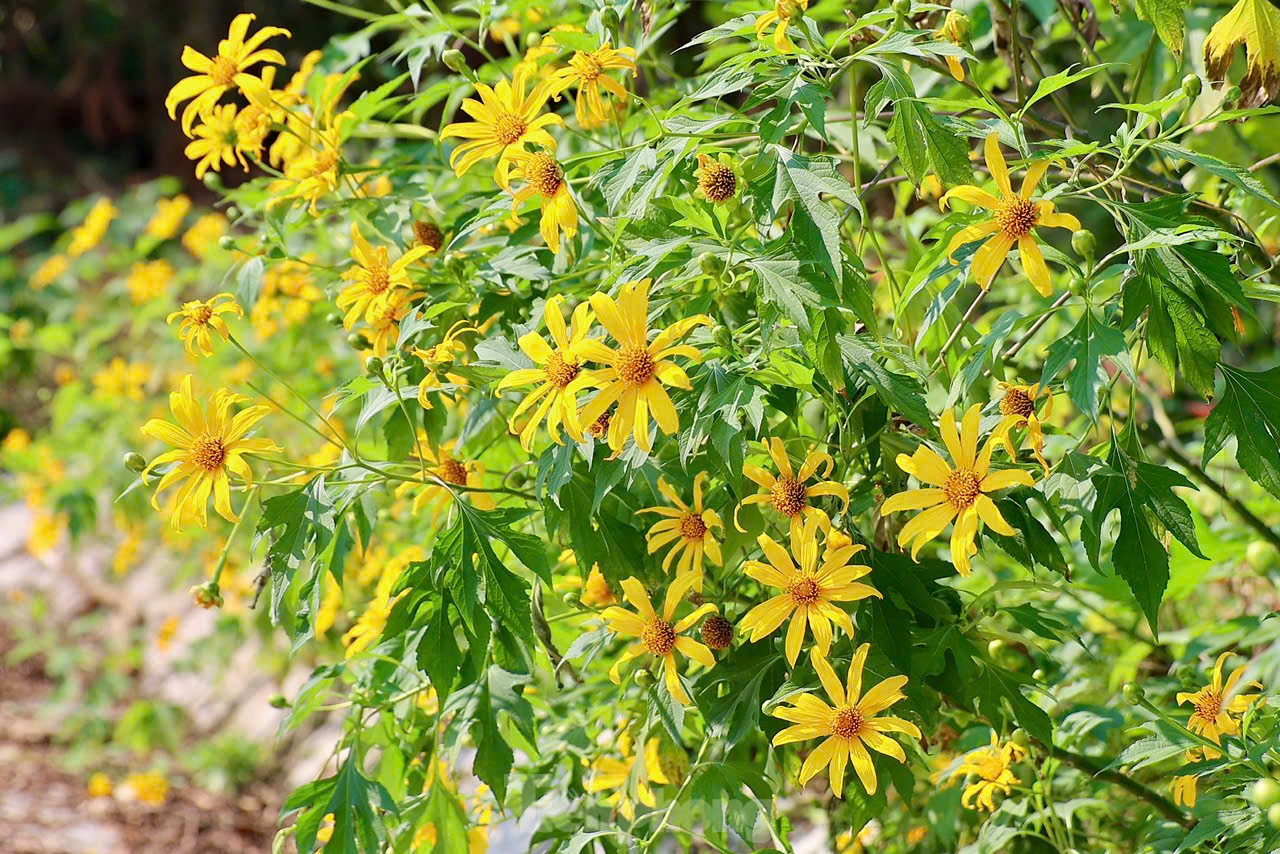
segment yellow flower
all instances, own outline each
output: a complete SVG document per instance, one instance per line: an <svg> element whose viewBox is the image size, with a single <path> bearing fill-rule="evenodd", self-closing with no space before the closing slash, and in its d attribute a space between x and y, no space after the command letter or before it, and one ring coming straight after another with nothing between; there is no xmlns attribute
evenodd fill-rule
<svg viewBox="0 0 1280 854"><path fill-rule="evenodd" d="M182 244L195 258L204 259L211 249L218 245L220 238L228 232L229 222L223 214L216 212L212 212L203 215L184 233L181 239Z"/></svg>
<svg viewBox="0 0 1280 854"><path fill-rule="evenodd" d="M1243 45L1246 55L1246 73L1239 83L1242 94L1240 106L1246 108L1259 107L1280 96L1280 10L1266 0L1241 0L1213 26L1204 43L1204 58L1208 77L1217 80L1225 80L1237 48Z"/></svg>
<svg viewBox="0 0 1280 854"><path fill-rule="evenodd" d="M126 531L125 536L117 547L112 560L112 569L114 574L119 577L127 573L135 564L143 542L140 531L136 528L130 526Z"/></svg>
<svg viewBox="0 0 1280 854"><path fill-rule="evenodd" d="M145 235L156 240L167 240L175 235L192 206L190 198L184 194L180 194L170 199L157 200L155 212L145 228Z"/></svg>
<svg viewBox="0 0 1280 854"><path fill-rule="evenodd" d="M532 153L520 152L511 157L514 167L510 177L526 180L526 186L513 195L512 214L516 214L520 206L534 196L538 196L540 208L540 233L553 253L558 253L560 249L560 232L570 239L577 233L577 211L561 166L551 154L541 151Z"/></svg>
<svg viewBox="0 0 1280 854"><path fill-rule="evenodd" d="M38 509L33 518L26 542L26 547L29 554L36 557L41 557L51 552L60 538L66 523L65 514L49 512L43 509Z"/></svg>
<svg viewBox="0 0 1280 854"><path fill-rule="evenodd" d="M374 593L374 597L356 623L343 637L342 641L346 648L345 657L350 658L361 653L373 644L380 636L394 606L409 591L405 590L392 598L391 593L400 575L400 570L383 572L379 579Z"/></svg>
<svg viewBox="0 0 1280 854"><path fill-rule="evenodd" d="M598 564L594 564L583 586L580 602L588 607L599 608L614 604L617 600L607 581L600 571Z"/></svg>
<svg viewBox="0 0 1280 854"><path fill-rule="evenodd" d="M1171 781L1171 793L1175 804L1189 808L1194 808L1197 798L1198 775L1176 775ZM1202 761L1205 757L1203 750L1191 749L1185 753L1185 761L1189 763Z"/></svg>
<svg viewBox="0 0 1280 854"><path fill-rule="evenodd" d="M521 447L530 451L538 426L545 420L548 433L554 442L562 444L559 427L562 423L571 437L583 442L582 428L578 420L577 395L589 378L582 370L583 345L590 330L592 318L589 303L578 304L572 315L570 328L566 328L563 315L563 296L553 296L546 301L543 313L544 321L555 346L554 351L536 331L523 334L518 341L521 350L539 367L513 370L504 377L495 388L499 393L510 388L537 384L518 406L508 421L509 430L520 437ZM528 412L529 418L522 428L517 428L517 421Z"/></svg>
<svg viewBox="0 0 1280 854"><path fill-rule="evenodd" d="M251 406L239 412L231 411L239 397L223 388L213 394L207 413L196 402L192 389L192 377L188 375L183 378L179 389L170 394L170 407L177 424L160 419L151 419L142 428L143 434L175 446L175 450L165 452L153 459L144 472L144 476L160 464L177 463L161 478L151 504L159 511L158 497L162 491L180 481L185 482L171 500L171 526L179 530L184 516L198 517L202 527L207 525L207 501L212 493L216 512L232 523L239 520L231 507L229 472L247 484L252 482L252 472L243 455L281 451L271 440L247 438L247 434L271 409L266 405Z"/></svg>
<svg viewBox="0 0 1280 854"><path fill-rule="evenodd" d="M69 260L66 255L56 254L48 257L32 274L29 281L30 287L34 290L41 290L47 287L67 272L70 265Z"/></svg>
<svg viewBox="0 0 1280 854"><path fill-rule="evenodd" d="M427 463L428 482L424 484L413 482L403 483L397 490L397 497L402 497L411 491L416 492L411 505L411 511L416 514L427 508L431 511L432 524L437 525L452 503L455 493L450 487L465 487L470 490L483 488L484 464L478 460L470 461L459 460L454 454L454 442L447 442L433 449L426 434L419 433L418 442L411 453L414 458L418 458L417 444L421 445L423 459ZM491 495L483 492L458 493L460 498L464 493L473 506L483 510L493 509L494 503Z"/></svg>
<svg viewBox="0 0 1280 854"><path fill-rule="evenodd" d="M462 109L476 121L448 124L440 133L441 140L456 137L466 140L455 148L450 157L450 164L460 177L482 159L498 156L493 178L503 190L509 189L511 164L514 155L525 150L526 144L535 144L552 151L557 146L545 127L554 124L563 124L561 118L553 113L539 115L552 91L544 84L539 82L526 97L526 89L529 73L526 68L517 68L512 81L500 81L494 89L480 82L475 85L481 100L470 98L463 100Z"/></svg>
<svg viewBox="0 0 1280 854"><path fill-rule="evenodd" d="M370 341L373 354L383 358L395 344L399 335L399 323L409 311L412 302L421 297L407 291L397 289L387 293L383 299L371 302L366 314L369 324Z"/></svg>
<svg viewBox="0 0 1280 854"><path fill-rule="evenodd" d="M179 621L177 617L168 617L162 624L158 630L156 636L156 644L159 649L163 651L167 650L170 646L179 626Z"/></svg>
<svg viewBox="0 0 1280 854"><path fill-rule="evenodd" d="M256 15L244 13L236 16L229 27L228 37L219 42L217 52L212 59L185 45L181 59L184 66L197 74L182 79L172 87L166 98L165 105L171 119L176 118L176 108L179 103L189 100L180 121L184 132L189 136L195 116L208 114L224 93L233 86L241 87L256 82L245 70L260 62L284 65L284 57L275 49L258 49L269 38L279 35L290 37L289 31L278 27L264 27L246 40L248 28Z"/></svg>
<svg viewBox="0 0 1280 854"><path fill-rule="evenodd" d="M648 739L645 746L645 768L650 781L659 785L679 785L688 773L689 767L689 760L683 749L664 737L656 736Z"/></svg>
<svg viewBox="0 0 1280 854"><path fill-rule="evenodd" d="M965 227L954 236L947 247L947 254L950 259L959 247L973 241L986 240L973 256L972 269L976 280L984 290L988 288L1013 247L1017 244L1025 274L1038 292L1047 298L1053 291L1044 257L1033 235L1036 227L1078 229L1082 226L1073 215L1056 212L1052 201L1034 201L1031 197L1050 165L1048 160L1033 161L1029 166L1020 189L1017 193L1012 190L1009 173L1000 148L998 134L992 133L985 140L985 158L988 169L1000 192L999 198L976 186L966 185L953 188L941 198L944 208L951 198L959 198L993 213L992 220Z"/></svg>
<svg viewBox="0 0 1280 854"><path fill-rule="evenodd" d="M722 204L732 199L737 191L737 178L727 155L721 155L715 160L705 154L697 154L698 167L695 172L697 187L696 194L714 204Z"/></svg>
<svg viewBox="0 0 1280 854"><path fill-rule="evenodd" d="M773 36L773 43L776 50L781 53L791 53L794 49L794 45L788 37L787 30L791 20L802 17L808 6L808 0L775 0L774 9L765 13L756 19L754 26L757 38L763 40L770 25L777 23Z"/></svg>
<svg viewBox="0 0 1280 854"><path fill-rule="evenodd" d="M921 444L913 455L898 454L897 465L929 487L900 492L886 500L880 510L880 515L909 510L924 510L904 525L897 538L901 547L912 541L913 560L923 545L938 536L954 518L955 524L950 543L952 560L959 574L966 576L971 572L970 556L977 553L975 538L981 521L1002 535L1012 536L1014 532L989 497L990 493L1016 485L1034 486L1034 480L1027 472L1017 469L990 472L990 462L994 446L1005 439L999 427L978 452L980 406L974 405L965 414L961 431L957 431L954 415L949 408L942 414L939 426L942 437L954 464L954 468L928 446Z"/></svg>
<svg viewBox="0 0 1280 854"><path fill-rule="evenodd" d="M640 509L639 513L655 513L664 517L650 528L646 536L650 555L667 545L671 546L663 562L663 571L668 573L675 558L680 557L676 567L677 580L692 573L692 588L701 593L703 586L703 555L718 567L724 563L719 544L712 532L713 527L723 530L723 524L714 510L704 508L702 486L708 474L701 471L694 479L692 504L687 506L664 478L659 478L658 489L676 508L657 506Z"/></svg>
<svg viewBox="0 0 1280 854"><path fill-rule="evenodd" d="M622 284L617 300L599 292L591 296L590 302L599 321L620 346L616 351L595 338L582 342L582 353L587 359L606 365L605 369L592 371L586 383L599 386L598 392L579 414L579 424L590 424L617 403L608 434L609 445L616 453L622 450L630 433L638 447L647 453L651 450L649 423L651 413L663 433L673 434L679 431L678 414L664 386L689 390L691 386L686 371L670 359L679 356L696 363L701 361L701 353L693 346L676 344L697 325L711 325L711 319L705 315L698 315L678 321L648 341L648 294L650 279Z"/></svg>
<svg viewBox="0 0 1280 854"><path fill-rule="evenodd" d="M968 16L957 10L951 10L947 14L934 36L934 41L946 41L958 46L962 47L968 42L971 28ZM955 80L963 82L965 78L964 67L960 57L948 55L944 57L949 71Z"/></svg>
<svg viewBox="0 0 1280 854"><path fill-rule="evenodd" d="M101 241L118 212L110 200L104 197L99 199L93 206L83 222L71 232L71 240L66 253L72 258L78 257L95 248Z"/></svg>
<svg viewBox="0 0 1280 854"><path fill-rule="evenodd" d="M194 128L194 139L184 148L184 153L188 158L196 161L195 173L196 179L202 179L208 170L219 172L222 162L229 166L239 165L247 171L248 167L243 151L243 145L238 128L236 106L231 104L213 107L203 115L201 124Z"/></svg>
<svg viewBox="0 0 1280 854"><path fill-rule="evenodd" d="M820 522L811 518L791 537L791 555L779 544L763 533L757 538L767 562L748 560L743 569L747 575L763 584L780 589L781 593L752 608L739 622L740 629L750 632L750 640L754 642L773 633L790 617L785 643L786 658L793 666L798 658L807 628L811 626L816 647L827 656L833 639L832 623L852 638L855 628L848 614L834 603L857 601L869 597L884 598L875 588L857 581L871 572L870 567L848 562L866 547L861 545L850 545L824 555L820 566L817 536Z"/></svg>
<svg viewBox="0 0 1280 854"><path fill-rule="evenodd" d="M816 497L833 496L840 498L846 509L849 501L848 491L840 482L826 479L834 468L834 462L830 455L814 446L810 448L798 472L794 470L783 442L779 437L761 441L762 448L772 459L779 472L777 477L760 466L749 463L743 465L743 474L762 488L763 492L744 498L742 505L768 503L780 514L789 520L791 538L795 539L804 523L816 519L825 532L831 529L830 519L826 512L812 505L811 500ZM819 482L809 485L808 481L816 475Z"/></svg>
<svg viewBox="0 0 1280 854"><path fill-rule="evenodd" d="M1000 413L1006 420L999 431L1003 434L1006 448L1011 458L1016 460L1017 452L1010 437L1012 428L1027 427L1033 454L1048 475L1049 467L1043 455L1044 437L1041 422L1035 410L1037 400L1042 397L1047 400L1043 417L1051 416L1053 405L1053 393L1046 387L1041 387L1039 383L1028 386L1000 382L999 387L1003 393L999 406Z"/></svg>
<svg viewBox="0 0 1280 854"><path fill-rule="evenodd" d="M180 318L179 335L188 353L194 357L212 355L213 349L211 330L219 335L225 341L229 339L230 331L222 315L230 313L243 317L243 312L231 294L223 292L206 301L196 300L185 302L180 310L169 315L165 321L171 325L175 318Z"/></svg>
<svg viewBox="0 0 1280 854"><path fill-rule="evenodd" d="M351 256L355 264L341 275L349 283L337 296L336 305L345 312L344 325L349 330L362 315L370 323L385 310L387 302L392 299L398 289L410 289L414 286L407 271L409 265L431 251L428 247L418 246L407 251L393 263L389 261L388 248L381 246L375 250L364 237L356 224L351 224L352 247Z"/></svg>
<svg viewBox="0 0 1280 854"><path fill-rule="evenodd" d="M601 97L601 88L623 103L627 102L628 94L625 88L605 72L612 70L630 70L636 76L635 50L628 47L613 49L610 42L606 42L596 51L575 51L567 66L551 75L548 84L552 92L558 95L576 84L575 115L581 126L594 126L607 121L610 115Z"/></svg>
<svg viewBox="0 0 1280 854"><path fill-rule="evenodd" d="M89 779L87 785L87 793L90 798L98 798L107 797L111 795L113 788L110 778L104 772L95 772Z"/></svg>
<svg viewBox="0 0 1280 854"><path fill-rule="evenodd" d="M131 774L127 776L124 782L138 800L146 804L154 806L162 805L166 802L169 791L169 785L166 779L157 772L148 772L141 774Z"/></svg>
<svg viewBox="0 0 1280 854"><path fill-rule="evenodd" d="M467 345L460 339L463 334L479 334L480 330L468 321L461 320L454 323L446 332L439 343L427 348L413 348L409 351L423 363L427 370L427 374L419 384L417 398L420 405L427 409L433 408L430 398L431 393L442 388L442 383L438 371L442 368L455 362L458 355L465 352ZM469 384L466 378L454 373L446 372L443 377L456 386L465 387Z"/></svg>
<svg viewBox="0 0 1280 854"><path fill-rule="evenodd" d="M716 606L709 603L702 605L683 619L673 622L673 616L688 587L690 579L675 579L667 589L661 615L655 611L649 596L638 579L631 577L622 582L624 598L636 609L634 613L618 606L607 608L603 615L612 631L621 635L638 638L639 642L627 648L610 670L610 679L620 685L622 665L636 657L647 653L662 661L666 686L674 699L687 706L691 701L681 682L674 653L679 652L708 668L714 667L715 659L710 649L703 644L680 634L693 626L706 614L717 612Z"/></svg>
<svg viewBox="0 0 1280 854"><path fill-rule="evenodd" d="M95 393L98 397L109 400L119 400L126 399L139 402L144 396L144 387L150 377L150 370L147 365L140 363L127 363L122 357L115 357L103 368L94 374L92 379L95 387Z"/></svg>
<svg viewBox="0 0 1280 854"><path fill-rule="evenodd" d="M1260 695L1243 693L1251 688L1261 690L1262 685L1254 680L1239 685L1240 678L1247 667L1242 665L1231 672L1224 685L1223 678L1223 667L1226 659L1232 654L1228 651L1221 654L1216 661L1210 684L1195 692L1180 692L1175 696L1179 705L1189 702L1195 707L1186 727L1190 730L1219 745L1221 734L1238 735L1240 731L1240 717L1255 703L1260 699ZM1207 759L1216 759L1218 753L1206 747L1204 751Z"/></svg>
<svg viewBox="0 0 1280 854"><path fill-rule="evenodd" d="M620 757L600 756L591 762L591 777L583 783L585 791L594 794L607 791L614 792L604 801L628 821L634 820L635 804L628 793L633 768L638 758L634 755L631 737L624 731L617 739ZM656 804L656 799L652 789L642 775L636 779L635 795L641 804L653 808Z"/></svg>
<svg viewBox="0 0 1280 854"><path fill-rule="evenodd" d="M962 798L962 805L968 809L991 811L995 810L994 793L1000 792L1008 796L1019 779L1011 770L1012 764L1026 757L1026 749L1011 741L1001 746L998 737L993 731L989 745L967 753L954 773L974 776L978 778L965 788Z"/></svg>
<svg viewBox="0 0 1280 854"><path fill-rule="evenodd" d="M131 267L126 280L126 287L129 293L131 302L135 305L141 305L151 301L166 293L170 284L177 275L177 271L169 261L162 259L136 263Z"/></svg>
<svg viewBox="0 0 1280 854"><path fill-rule="evenodd" d="M20 453L28 449L31 444L31 435L24 429L15 427L6 434L2 442L0 442L0 450L11 453Z"/></svg>
<svg viewBox="0 0 1280 854"><path fill-rule="evenodd" d="M821 650L816 647L811 650L811 660L831 705L811 692L791 696L770 714L794 724L777 733L772 743L776 746L817 738L826 738L804 761L799 775L800 783L805 784L824 767L828 767L832 793L841 798L846 766L851 762L868 795L877 791L877 776L867 747L905 764L906 758L901 746L885 733L902 733L920 739L920 730L909 721L894 717L877 717L879 713L905 697L900 690L907 682L906 676L892 676L862 693L863 671L870 646L864 643L857 650L850 664L846 682L842 684Z"/></svg>

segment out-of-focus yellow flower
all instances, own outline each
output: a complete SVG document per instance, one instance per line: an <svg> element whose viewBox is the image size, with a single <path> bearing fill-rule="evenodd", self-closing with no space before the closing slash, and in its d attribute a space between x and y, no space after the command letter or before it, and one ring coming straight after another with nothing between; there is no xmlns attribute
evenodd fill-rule
<svg viewBox="0 0 1280 854"><path fill-rule="evenodd" d="M111 223L119 212L108 198L103 197L96 202L82 223L71 231L71 240L66 253L72 258L79 257L99 245Z"/></svg>
<svg viewBox="0 0 1280 854"><path fill-rule="evenodd" d="M157 647L162 651L167 651L170 647L179 626L179 621L177 617L171 616L164 621L158 630L155 638Z"/></svg>
<svg viewBox="0 0 1280 854"><path fill-rule="evenodd" d="M167 240L176 235L192 206L191 198L184 194L180 194L170 199L161 199L157 201L155 212L145 228L145 235L156 240Z"/></svg>
<svg viewBox="0 0 1280 854"><path fill-rule="evenodd" d="M31 436L27 431L21 428L13 428L6 435L0 445L0 449L5 452L18 453L25 451L31 446Z"/></svg>
<svg viewBox="0 0 1280 854"><path fill-rule="evenodd" d="M129 293L131 302L135 305L143 305L165 294L178 273L169 261L161 259L135 263L130 269L126 281L126 287Z"/></svg>
<svg viewBox="0 0 1280 854"><path fill-rule="evenodd" d="M56 254L48 257L32 274L29 280L30 287L34 290L42 290L51 284L66 273L70 265L69 260L66 255Z"/></svg>
<svg viewBox="0 0 1280 854"><path fill-rule="evenodd" d="M99 798L111 796L113 790L113 786L110 777L102 772L96 772L90 776L86 787L87 793L90 798Z"/></svg>
<svg viewBox="0 0 1280 854"><path fill-rule="evenodd" d="M121 357L115 357L105 366L93 375L92 380L95 387L95 396L105 400L124 400L141 401L144 397L144 387L150 378L151 370L147 364L135 362L127 362Z"/></svg>
<svg viewBox="0 0 1280 854"><path fill-rule="evenodd" d="M1189 808L1194 808L1197 800L1198 790L1198 775L1176 775L1171 781L1171 793L1175 804ZM1202 761L1205 757L1203 750L1192 749L1185 752L1185 761L1189 763Z"/></svg>
<svg viewBox="0 0 1280 854"><path fill-rule="evenodd" d="M124 784L140 802L153 806L159 806L164 804L168 798L170 787L168 782L162 774L153 772L131 774L126 777Z"/></svg>
<svg viewBox="0 0 1280 854"><path fill-rule="evenodd" d="M204 259L212 249L216 247L223 236L228 232L230 224L225 215L217 212L211 212L203 215L184 233L181 239L182 244L195 258Z"/></svg>
<svg viewBox="0 0 1280 854"><path fill-rule="evenodd" d="M607 41L599 49L592 51L575 51L567 66L551 75L548 84L552 92L557 96L568 88L576 86L575 115L581 125L597 125L608 120L610 113L601 97L602 89L624 104L628 99L627 90L606 72L613 70L629 71L636 76L635 50L628 47L613 49Z"/></svg>
<svg viewBox="0 0 1280 854"><path fill-rule="evenodd" d="M589 607L599 608L614 604L617 600L607 581L600 571L598 564L594 564L583 586L579 602Z"/></svg>
<svg viewBox="0 0 1280 854"><path fill-rule="evenodd" d="M112 572L118 577L123 576L135 565L142 542L141 532L135 527L126 528L126 534L117 547L112 559Z"/></svg>
<svg viewBox="0 0 1280 854"><path fill-rule="evenodd" d="M373 598L355 624L342 638L343 644L347 647L345 657L350 658L356 656L374 644L381 635L393 607L408 591L404 591L393 597L391 595L401 570L383 572L378 581Z"/></svg>
<svg viewBox="0 0 1280 854"><path fill-rule="evenodd" d="M635 762L639 759L633 752L633 739L625 730L617 736L618 756L599 756L591 762L591 775L584 783L584 788L588 793L613 792L604 802L614 808L627 821L634 820L635 804L628 790ZM652 789L642 775L636 782L635 797L642 804L649 807L656 806L656 799Z"/></svg>
<svg viewBox="0 0 1280 854"><path fill-rule="evenodd" d="M171 324L175 319L180 318L179 335L187 352L194 357L213 355L213 348L211 330L225 341L229 338L230 330L221 315L229 313L243 317L243 311L230 293L220 293L206 301L194 300L184 303L179 311L171 313L165 321Z"/></svg>
<svg viewBox="0 0 1280 854"><path fill-rule="evenodd" d="M53 513L41 508L35 513L27 539L26 545L28 553L36 557L43 557L53 550L61 536L66 523L65 513Z"/></svg>
<svg viewBox="0 0 1280 854"><path fill-rule="evenodd" d="M331 839L334 831L335 823L335 817L333 813L327 813L322 819L321 826L317 828L315 839L322 844L327 844Z"/></svg>

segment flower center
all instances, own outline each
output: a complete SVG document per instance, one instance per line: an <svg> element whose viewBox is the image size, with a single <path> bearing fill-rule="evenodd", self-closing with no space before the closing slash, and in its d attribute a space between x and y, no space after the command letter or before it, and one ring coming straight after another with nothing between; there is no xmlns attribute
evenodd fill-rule
<svg viewBox="0 0 1280 854"><path fill-rule="evenodd" d="M561 390L565 388L579 375L580 368L577 363L565 361L558 353L553 352L543 369L546 380Z"/></svg>
<svg viewBox="0 0 1280 854"><path fill-rule="evenodd" d="M722 616L718 615L713 615L705 621L701 629L701 635L704 642L713 649L720 650L726 649L732 644L734 629L732 623Z"/></svg>
<svg viewBox="0 0 1280 854"><path fill-rule="evenodd" d="M994 782L999 779L1006 769L1006 765L1002 758L997 752L988 750L979 760L977 764L979 775L985 780Z"/></svg>
<svg viewBox="0 0 1280 854"><path fill-rule="evenodd" d="M226 450L221 438L202 433L194 442L190 454L191 463L207 471L215 471L221 467L226 457Z"/></svg>
<svg viewBox="0 0 1280 854"><path fill-rule="evenodd" d="M681 517L680 522L680 530L683 538L692 541L701 541L704 537L707 531L707 526L700 514L689 513Z"/></svg>
<svg viewBox="0 0 1280 854"><path fill-rule="evenodd" d="M1195 703L1195 715L1207 722L1211 722L1215 721L1221 711L1222 703L1222 696L1210 691L1205 691L1200 700Z"/></svg>
<svg viewBox="0 0 1280 854"><path fill-rule="evenodd" d="M438 251L443 246L443 235L439 227L433 223L425 221L414 221L413 230L418 243Z"/></svg>
<svg viewBox="0 0 1280 854"><path fill-rule="evenodd" d="M213 315L213 311L211 306L207 304L203 304L194 310L191 316L192 320L197 324L203 326L208 324Z"/></svg>
<svg viewBox="0 0 1280 854"><path fill-rule="evenodd" d="M561 185L563 177L563 170L554 158L544 153L537 153L530 156L524 171L527 181L532 188L543 197L550 197L554 195Z"/></svg>
<svg viewBox="0 0 1280 854"><path fill-rule="evenodd" d="M791 584L788 589L788 593L797 606L809 606L821 599L821 589L817 582L809 578L804 578Z"/></svg>
<svg viewBox="0 0 1280 854"><path fill-rule="evenodd" d="M313 157L310 176L312 177L320 177L331 170L336 166L338 157L336 152L327 149Z"/></svg>
<svg viewBox="0 0 1280 854"><path fill-rule="evenodd" d="M605 436L609 428L611 418L610 413L606 411L599 416L588 428L588 432L595 438L599 439Z"/></svg>
<svg viewBox="0 0 1280 854"><path fill-rule="evenodd" d="M1005 416L1015 416L1026 418L1034 412L1034 403L1025 390L1017 387L1007 389L1000 403L1000 413Z"/></svg>
<svg viewBox="0 0 1280 854"><path fill-rule="evenodd" d="M667 656L675 646L676 634L672 624L660 618L656 618L650 622L646 624L642 632L641 639L648 651L657 656Z"/></svg>
<svg viewBox="0 0 1280 854"><path fill-rule="evenodd" d="M1013 238L1020 238L1026 236L1038 222L1039 214L1036 205L1031 201L1016 195L1003 199L1000 210L996 213L996 222L1002 232L1007 236Z"/></svg>
<svg viewBox="0 0 1280 854"><path fill-rule="evenodd" d="M865 722L863 714L857 708L843 708L837 711L832 722L832 734L840 738L851 739L858 735L863 730Z"/></svg>
<svg viewBox="0 0 1280 854"><path fill-rule="evenodd" d="M771 489L771 502L775 510L786 516L794 516L802 512L808 504L807 497L807 490L803 484L793 479L785 478L778 478Z"/></svg>
<svg viewBox="0 0 1280 854"><path fill-rule="evenodd" d="M464 464L452 458L445 458L440 463L437 469L437 473L443 481L456 485L467 485L467 471Z"/></svg>
<svg viewBox="0 0 1280 854"><path fill-rule="evenodd" d="M656 367L655 361L647 349L643 347L628 347L621 351L616 367L619 376L624 382L636 386L641 386L653 377Z"/></svg>
<svg viewBox="0 0 1280 854"><path fill-rule="evenodd" d="M946 498L958 511L971 506L981 491L979 487L980 482L975 473L967 469L956 469L949 474L943 487Z"/></svg>
<svg viewBox="0 0 1280 854"><path fill-rule="evenodd" d="M721 163L709 162L698 170L698 186L708 200L714 203L718 203L726 201L733 197L736 191L736 176L731 168Z"/></svg>
<svg viewBox="0 0 1280 854"><path fill-rule="evenodd" d="M236 63L230 58L220 54L213 59L207 75L219 86L233 86L235 76L239 70Z"/></svg>
<svg viewBox="0 0 1280 854"><path fill-rule="evenodd" d="M591 82L600 76L602 69L600 62L590 53L577 52L571 61L571 65L576 69L581 82Z"/></svg>
<svg viewBox="0 0 1280 854"><path fill-rule="evenodd" d="M527 124L523 118L515 114L509 113L499 113L493 124L493 135L501 145L510 145L519 141L527 130Z"/></svg>

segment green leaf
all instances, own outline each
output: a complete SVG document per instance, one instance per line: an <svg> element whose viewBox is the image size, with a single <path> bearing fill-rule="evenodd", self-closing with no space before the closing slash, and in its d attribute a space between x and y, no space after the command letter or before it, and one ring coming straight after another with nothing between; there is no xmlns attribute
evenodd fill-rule
<svg viewBox="0 0 1280 854"><path fill-rule="evenodd" d="M873 388L886 406L920 425L931 423L932 417L923 396L924 389L920 381L912 377L890 371L874 359L875 353L864 338L847 335L838 335L837 339L846 368Z"/></svg>
<svg viewBox="0 0 1280 854"><path fill-rule="evenodd" d="M823 305L824 300L800 275L801 266L799 261L789 254L771 257L753 258L746 263L756 274L766 301L777 304L787 316L791 318L804 333L811 329L806 307Z"/></svg>
<svg viewBox="0 0 1280 854"><path fill-rule="evenodd" d="M1056 378L1068 365L1074 364L1067 377L1065 386L1074 405L1096 422L1099 407L1098 394L1102 359L1109 358L1132 377L1133 373L1123 333L1104 324L1090 309L1086 309L1080 320L1072 330L1049 347L1040 382L1046 385Z"/></svg>
<svg viewBox="0 0 1280 854"><path fill-rule="evenodd" d="M1205 468L1233 436L1237 441L1236 460L1248 476L1275 496L1280 498L1280 367L1260 372L1243 371L1223 364L1224 388L1222 397L1207 417L1204 427L1204 443L1202 464Z"/></svg>
<svg viewBox="0 0 1280 854"><path fill-rule="evenodd" d="M855 190L837 170L835 159L823 156L810 157L797 154L781 146L775 145L769 149L775 159L775 171L769 210L769 220L790 202L793 212L791 227L798 243L812 251L815 259L833 278L839 279L843 265L839 229L842 217L826 198L835 197L861 213L861 204Z"/></svg>
<svg viewBox="0 0 1280 854"><path fill-rule="evenodd" d="M319 475L297 490L265 500L255 535L255 543L267 534L271 536L266 558L273 585L271 615L273 623L281 623L284 598L296 573L308 555L322 552L334 534L337 516L335 506L326 489L323 475Z"/></svg>
<svg viewBox="0 0 1280 854"><path fill-rule="evenodd" d="M382 784L366 779L360 772L358 762L353 750L336 775L305 785L294 792L281 808L281 819L300 811L295 827L295 839L300 854L309 854L317 850L316 834L326 816L332 813L334 824L331 839L322 846L327 854L355 854L383 850L388 839L382 813L397 814L396 805Z"/></svg>
<svg viewBox="0 0 1280 854"><path fill-rule="evenodd" d="M1243 190L1250 195L1274 207L1280 207L1280 201L1275 198L1256 175L1245 168L1230 164L1210 155L1200 153L1172 142L1162 142L1154 144L1156 149L1171 156L1191 163ZM1182 0L1147 0L1147 2L1178 3Z"/></svg>
<svg viewBox="0 0 1280 854"><path fill-rule="evenodd" d="M1036 89L1028 99L1019 112L1019 116L1025 114L1028 109L1039 101L1079 80L1086 78L1117 64L1115 63L1099 63L1087 67L1080 71L1073 72L1069 69L1044 78L1039 82Z"/></svg>
<svg viewBox="0 0 1280 854"><path fill-rule="evenodd" d="M1185 27L1185 10L1188 0L1135 0L1136 10L1140 18L1153 24L1157 35L1178 61L1182 59Z"/></svg>

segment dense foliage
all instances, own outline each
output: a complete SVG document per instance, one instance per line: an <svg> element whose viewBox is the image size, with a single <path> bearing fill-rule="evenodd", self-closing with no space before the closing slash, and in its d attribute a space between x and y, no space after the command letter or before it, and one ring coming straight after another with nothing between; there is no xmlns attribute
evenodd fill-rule
<svg viewBox="0 0 1280 854"><path fill-rule="evenodd" d="M187 135L195 174L224 197L206 212L160 182L72 207L52 251L7 261L7 365L50 381L47 425L9 431L2 458L35 516L32 552L120 530L119 574L162 545L198 576L192 606L226 609L226 639L269 624L313 674L282 703L284 734L323 714L346 717L326 773L286 801L279 840L303 851L483 851L489 830L548 851L653 850L665 839L704 850L787 850L816 823L840 851L1272 851L1280 842L1279 653L1280 367L1276 363L1277 154L1280 10L1264 0L1231 4L1043 2L688 4L667 2L418 4L388 13L312 0L359 28L324 45L294 45L289 32L246 14L187 48L166 109ZM0 232L5 249L30 243L38 226L22 220Z"/></svg>

